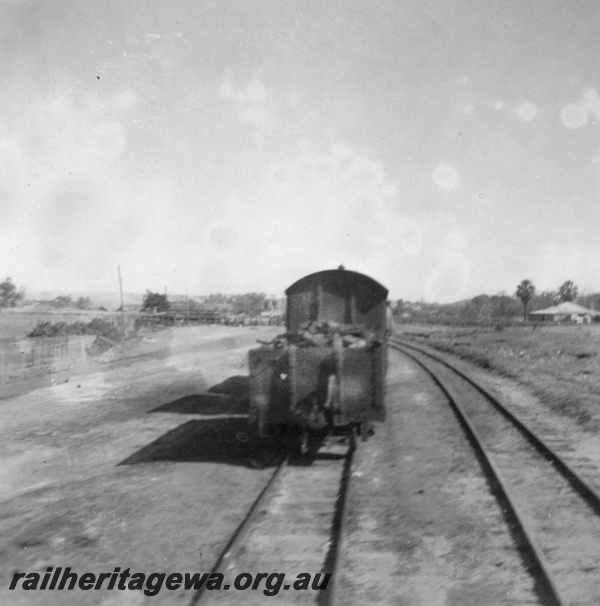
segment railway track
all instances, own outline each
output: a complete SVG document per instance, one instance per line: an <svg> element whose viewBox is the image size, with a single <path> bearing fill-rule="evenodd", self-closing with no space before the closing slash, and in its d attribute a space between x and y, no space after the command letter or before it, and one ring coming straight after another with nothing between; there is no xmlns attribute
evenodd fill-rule
<svg viewBox="0 0 600 606"><path fill-rule="evenodd" d="M600 603L600 578L598 566L600 561L600 496L594 487L564 460L551 445L545 442L480 385L442 357L408 343L393 339L389 346L410 357L431 375L446 396L477 455L492 491L499 502L527 569L533 579L540 603L550 605L590 605Z"/></svg>
<svg viewBox="0 0 600 606"><path fill-rule="evenodd" d="M338 588L337 567L341 553L352 464L355 450L355 439L351 437L331 438L314 456L308 464L294 464L289 457L282 460L219 556L211 572L224 574L225 584L221 591L211 591L205 584L192 598L190 606L209 604L263 604L267 601L273 604L309 604L332 605L337 603L339 593ZM310 581L307 588L295 587L300 573L310 574ZM273 573L286 574L282 581L266 578ZM236 588L237 577L240 581Z"/></svg>

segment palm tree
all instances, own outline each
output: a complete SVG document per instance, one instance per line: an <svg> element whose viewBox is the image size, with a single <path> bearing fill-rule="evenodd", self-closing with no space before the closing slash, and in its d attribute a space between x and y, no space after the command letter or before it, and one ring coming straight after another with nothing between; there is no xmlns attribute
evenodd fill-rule
<svg viewBox="0 0 600 606"><path fill-rule="evenodd" d="M573 282L569 280L564 282L560 287L558 291L558 297L561 302L566 302L573 301L577 296L578 292L578 288Z"/></svg>
<svg viewBox="0 0 600 606"><path fill-rule="evenodd" d="M527 306L533 297L535 293L535 287L531 281L526 279L521 282L517 287L516 292L516 297L520 299L523 305L524 320L527 320Z"/></svg>

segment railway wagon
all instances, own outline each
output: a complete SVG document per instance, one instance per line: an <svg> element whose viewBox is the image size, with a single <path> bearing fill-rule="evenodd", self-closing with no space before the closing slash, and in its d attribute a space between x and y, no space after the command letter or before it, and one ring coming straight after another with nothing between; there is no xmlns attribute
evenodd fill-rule
<svg viewBox="0 0 600 606"><path fill-rule="evenodd" d="M287 289L286 334L249 352L251 424L260 438L285 435L290 430L304 439L344 430L360 432L364 439L370 433L373 421L385 419L384 386L387 358L387 289L368 276L341 268L309 274L294 283Z"/></svg>

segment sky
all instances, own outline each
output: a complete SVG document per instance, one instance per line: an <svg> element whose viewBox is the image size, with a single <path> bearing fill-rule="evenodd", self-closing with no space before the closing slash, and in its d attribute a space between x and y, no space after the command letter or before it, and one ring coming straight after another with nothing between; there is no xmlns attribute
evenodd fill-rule
<svg viewBox="0 0 600 606"><path fill-rule="evenodd" d="M0 273L27 290L117 291L119 265L125 290L199 294L257 292L278 295L303 275L340 266L367 274L388 287L392 299L451 302L482 294L513 293L521 279L531 279L539 290L557 289L564 280L573 280L582 292L600 291L600 7L596 0L515 2L488 0L221 0L145 0L0 0Z"/></svg>

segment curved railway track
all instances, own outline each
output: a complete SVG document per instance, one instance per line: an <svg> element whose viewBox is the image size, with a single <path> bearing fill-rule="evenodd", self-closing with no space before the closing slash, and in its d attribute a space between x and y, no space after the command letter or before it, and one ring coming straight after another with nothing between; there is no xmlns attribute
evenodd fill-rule
<svg viewBox="0 0 600 606"><path fill-rule="evenodd" d="M389 346L411 358L429 374L445 394L476 453L493 493L499 501L526 567L533 578L540 603L550 605L588 605L600 603L600 493L533 431L484 388L442 357L412 344L392 339Z"/></svg>
<svg viewBox="0 0 600 606"><path fill-rule="evenodd" d="M209 591L205 585L193 595L190 606L212 603L264 604L266 600L278 604L309 603L329 606L337 603L339 594L337 568L342 548L351 470L355 451L355 440L353 436L346 438L331 438L307 464L294 464L288 456L276 466L272 475L217 559L211 572L224 574L226 584L221 591ZM265 578L272 573L286 573L284 581L275 595L266 593ZM300 572L311 574L310 589L294 590L293 583ZM254 582L246 589L235 589L233 582L236 576L245 573L252 575ZM322 589L313 589L313 583L318 573L317 583ZM262 579L256 576L262 572Z"/></svg>

